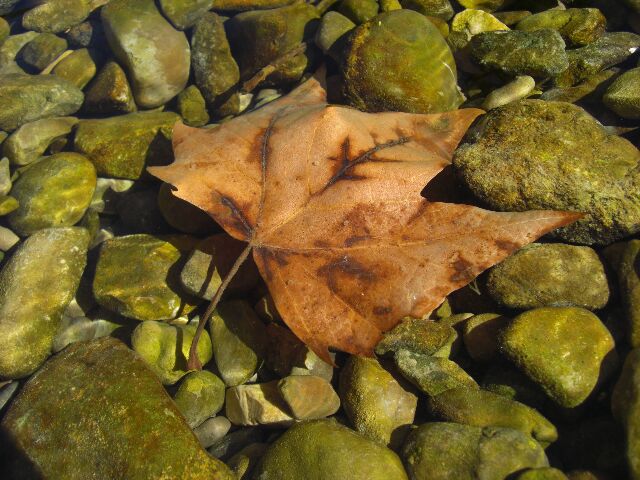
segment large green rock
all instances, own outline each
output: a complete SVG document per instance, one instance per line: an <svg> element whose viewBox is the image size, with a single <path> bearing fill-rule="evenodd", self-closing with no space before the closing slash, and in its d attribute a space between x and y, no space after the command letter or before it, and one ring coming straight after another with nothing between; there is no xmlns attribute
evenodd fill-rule
<svg viewBox="0 0 640 480"><path fill-rule="evenodd" d="M607 89L602 99L605 105L623 118L638 120L636 119L640 119L640 67L626 71L615 80Z"/></svg>
<svg viewBox="0 0 640 480"><path fill-rule="evenodd" d="M62 32L73 26L78 24L86 19L91 11L91 0L50 0L44 1L30 2L38 5L25 13L22 18L22 26L27 30L31 30L39 32L50 32L55 33Z"/></svg>
<svg viewBox="0 0 640 480"><path fill-rule="evenodd" d="M640 349L636 348L630 352L625 360L622 372L615 386L612 396L612 409L614 417L622 424L626 435L626 454L630 477L634 480L640 479Z"/></svg>
<svg viewBox="0 0 640 480"><path fill-rule="evenodd" d="M175 30L169 22L160 14L153 0L137 0L133 2L126 0L112 0L101 10L101 17L108 42L117 59L127 70L137 104L143 107L152 108L164 104L178 94L186 85L189 76L190 62L190 51L186 36L182 32Z"/></svg>
<svg viewBox="0 0 640 480"><path fill-rule="evenodd" d="M576 307L550 307L531 310L517 316L504 332L502 342L503 352L547 393L555 402L564 407L570 408L581 404L589 397L600 381L606 378L614 365L615 345L611 334L597 316L587 310Z"/></svg>
<svg viewBox="0 0 640 480"><path fill-rule="evenodd" d="M9 443L5 451L11 463L9 471L12 479L63 478L71 480L84 480L90 478L141 480L156 479L211 480L231 480L235 478L223 463L209 456L201 447L180 413L155 376L138 356L118 340L107 338L72 345L52 359L25 385L2 421L2 429Z"/></svg>
<svg viewBox="0 0 640 480"><path fill-rule="evenodd" d="M46 157L28 167L14 183L10 194L19 201L19 208L12 212L8 218L11 229L22 235L29 235L42 228L72 226L80 220L89 206L96 186L96 174L94 166L84 156L71 152L65 152Z"/></svg>
<svg viewBox="0 0 640 480"><path fill-rule="evenodd" d="M82 120L77 127L74 143L75 150L87 156L94 164L99 175L103 176L130 179L135 180L141 176L146 166L169 164L173 158L170 140L174 124L181 118L173 112L151 112L134 113L102 119Z"/></svg>
<svg viewBox="0 0 640 480"><path fill-rule="evenodd" d="M125 73L121 67L114 61L109 61L102 68L87 89L83 106L83 110L88 113L109 114L130 113L136 111L136 106L130 86Z"/></svg>
<svg viewBox="0 0 640 480"><path fill-rule="evenodd" d="M194 25L214 4L214 0L160 0L159 3L161 9L164 14L175 27L180 30L184 30Z"/></svg>
<svg viewBox="0 0 640 480"><path fill-rule="evenodd" d="M350 104L361 110L373 112L393 110L416 113L432 113L453 110L461 104L462 98L457 86L456 67L451 51L438 29L424 16L414 11L402 9L381 14L356 28L351 34L351 40L343 64L344 92Z"/></svg>
<svg viewBox="0 0 640 480"><path fill-rule="evenodd" d="M506 428L489 427L483 428L452 423L427 423L420 426L409 435L401 453L407 472L412 480L475 480L479 479L494 480L509 478L511 474L526 468L548 467L548 461L542 447L529 436L517 430Z"/></svg>
<svg viewBox="0 0 640 480"><path fill-rule="evenodd" d="M352 480L406 480L407 476L400 460L394 452L379 444L331 420L317 420L294 425L269 447L256 469L252 478L256 480L288 480L311 479Z"/></svg>
<svg viewBox="0 0 640 480"><path fill-rule="evenodd" d="M82 91L68 81L54 75L46 75L30 76L19 74L0 75L0 130L12 131L26 123L45 118L70 115L78 111L84 99Z"/></svg>
<svg viewBox="0 0 640 480"><path fill-rule="evenodd" d="M567 103L536 100L524 100L491 111L468 133L464 142L457 150L453 162L464 182L476 195L494 209L506 211L520 211L541 209L566 210L584 213L585 217L568 226L557 230L553 234L568 242L587 244L607 244L640 231L640 173L638 168L640 153L630 142L616 135L612 135L598 122L581 108Z"/></svg>
<svg viewBox="0 0 640 480"><path fill-rule="evenodd" d="M549 306L577 306L593 310L602 308L607 304L609 297L609 287L603 264L594 249L557 243L551 244L542 244L536 243L522 249L491 270L487 279L487 291L495 301L509 308L520 309L528 309Z"/></svg>
<svg viewBox="0 0 640 480"><path fill-rule="evenodd" d="M79 120L74 117L56 117L38 120L22 125L2 143L2 149L3 155L9 159L12 165L21 166L28 164L36 160L43 154L50 144L63 137L69 134L74 126Z"/></svg>
<svg viewBox="0 0 640 480"><path fill-rule="evenodd" d="M46 359L50 354L56 332L63 312L76 293L85 264L89 238L88 232L81 228L56 228L39 231L22 243L0 272L0 378L21 378L34 372Z"/></svg>
<svg viewBox="0 0 640 480"><path fill-rule="evenodd" d="M569 46L584 46L598 39L605 32L606 26L606 19L598 9L594 8L571 8L564 10L552 9L529 16L520 21L516 26L516 30L533 31L548 28L556 30L560 33Z"/></svg>

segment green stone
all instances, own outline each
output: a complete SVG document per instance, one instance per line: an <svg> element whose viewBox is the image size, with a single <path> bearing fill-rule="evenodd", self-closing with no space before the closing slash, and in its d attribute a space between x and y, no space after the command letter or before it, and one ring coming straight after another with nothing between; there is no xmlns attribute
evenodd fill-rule
<svg viewBox="0 0 640 480"><path fill-rule="evenodd" d="M265 383L233 386L227 389L225 400L225 414L232 424L245 426L268 425L274 427L290 426L294 421L284 400L280 395L278 388L278 380Z"/></svg>
<svg viewBox="0 0 640 480"><path fill-rule="evenodd" d="M409 436L401 452L408 475L413 480L452 480L502 479L511 478L510 474L529 468L548 467L548 461L542 447L528 435L514 429L490 427L482 428L452 423L426 423L414 430Z"/></svg>
<svg viewBox="0 0 640 480"><path fill-rule="evenodd" d="M501 87L494 90L487 95L481 106L481 108L487 111L494 109L525 98L532 94L536 86L535 81L532 77L526 75L516 77L515 79Z"/></svg>
<svg viewBox="0 0 640 480"><path fill-rule="evenodd" d="M507 317L497 314L487 313L473 316L464 323L463 330L463 339L467 352L472 359L478 362L487 362L493 360L497 357L499 346L498 337L501 331L508 325L511 320Z"/></svg>
<svg viewBox="0 0 640 480"><path fill-rule="evenodd" d="M565 52L565 43L559 33L554 30L544 29L531 32L517 31L496 31L484 32L474 36L469 44L471 54L478 64L485 69L514 76L519 75L528 75L534 77L545 77L554 76L568 68L567 54Z"/></svg>
<svg viewBox="0 0 640 480"><path fill-rule="evenodd" d="M617 78L607 89L602 99L606 106L620 116L627 119L640 119L640 67L626 71Z"/></svg>
<svg viewBox="0 0 640 480"><path fill-rule="evenodd" d="M596 315L587 310L575 307L549 307L531 310L517 316L505 331L502 340L502 348L505 354L549 395L555 402L564 407L570 408L581 404L591 395L598 383L608 375L612 366L614 352L614 340L609 332Z"/></svg>
<svg viewBox="0 0 640 480"><path fill-rule="evenodd" d="M196 330L196 324L185 325L173 324L157 321L144 321L139 324L132 333L131 344L135 352L148 364L150 369L155 373L164 385L173 385L188 373L187 364L190 349ZM199 340L196 351L200 362L204 365L209 362L212 356L211 340L204 331Z"/></svg>
<svg viewBox="0 0 640 480"><path fill-rule="evenodd" d="M204 422L207 418L212 417L222 409L225 397L225 386L218 376L205 370L188 373L183 379L175 395L174 399L178 408L185 418L191 428L195 428Z"/></svg>
<svg viewBox="0 0 640 480"><path fill-rule="evenodd" d="M88 232L80 228L56 228L39 231L20 244L10 259L4 264L0 274L0 378L20 378L29 375L42 365L50 354L54 338L63 312L74 296L86 263L86 257L89 240Z"/></svg>
<svg viewBox="0 0 640 480"><path fill-rule="evenodd" d="M171 138L173 127L180 117L176 113L151 111L133 113L104 119L82 120L77 127L74 143L75 150L87 156L94 164L99 175L104 176L136 180L141 176L146 166L155 165L166 165L172 161Z"/></svg>
<svg viewBox="0 0 640 480"><path fill-rule="evenodd" d="M269 447L256 469L252 478L258 480L327 479L338 480L408 480L400 459L394 452L379 444L331 420L316 420L295 425L290 428Z"/></svg>
<svg viewBox="0 0 640 480"><path fill-rule="evenodd" d="M535 31L548 28L558 31L569 46L577 47L586 45L593 42L599 38L604 34L606 27L606 19L597 8L570 8L565 10L553 9L542 12L526 17L516 25L516 30L529 31Z"/></svg>
<svg viewBox="0 0 640 480"><path fill-rule="evenodd" d="M101 69L91 84L87 88L83 110L88 113L111 114L130 113L136 111L136 106L131 89L124 70L114 61L109 61Z"/></svg>
<svg viewBox="0 0 640 480"><path fill-rule="evenodd" d="M634 480L640 479L640 349L636 348L630 352L625 360L623 368L612 394L612 411L615 418L622 424L626 438L626 458L629 470L630 478Z"/></svg>
<svg viewBox="0 0 640 480"><path fill-rule="evenodd" d="M248 303L242 300L234 300L221 303L211 317L210 322L210 332L212 340L215 362L221 377L227 386L235 386L243 384L253 376L258 367L263 353L265 337L264 326Z"/></svg>
<svg viewBox="0 0 640 480"><path fill-rule="evenodd" d="M80 317L70 318L65 315L63 317L53 342L52 348L52 352L56 353L62 350L71 344L79 342L92 340L104 337L110 335L117 329L123 327L120 324L103 319L98 319L92 320L85 317Z"/></svg>
<svg viewBox="0 0 640 480"><path fill-rule="evenodd" d="M91 11L91 4L90 0L51 0L46 2L36 2L38 5L25 13L22 18L22 26L27 30L56 33L62 32L73 26L83 22L89 15Z"/></svg>
<svg viewBox="0 0 640 480"><path fill-rule="evenodd" d="M490 365L482 378L481 387L483 389L530 406L539 410L548 407L549 399L539 386L514 366L505 362L499 363L497 362Z"/></svg>
<svg viewBox="0 0 640 480"><path fill-rule="evenodd" d="M252 10L272 9L292 4L296 0L213 0L213 9L217 11L226 12L242 12Z"/></svg>
<svg viewBox="0 0 640 480"><path fill-rule="evenodd" d="M503 11L495 12L494 16L502 22L511 27L515 25L525 18L533 14L529 11L525 10L516 10L514 11ZM475 0L462 0L465 1L477 1ZM486 0L491 1L493 0ZM497 0L502 1L504 0ZM484 1L480 0L478 1Z"/></svg>
<svg viewBox="0 0 640 480"><path fill-rule="evenodd" d="M382 339L378 344L375 349L376 354L383 355L396 352L400 350L407 350L417 354L430 355L434 354L450 342L451 337L455 335L455 331L451 326L433 321L411 318L406 318L397 325L391 330L385 333Z"/></svg>
<svg viewBox="0 0 640 480"><path fill-rule="evenodd" d="M631 346L635 348L640 346L640 274L636 268L639 262L640 244L640 240L632 240L626 243L616 244L609 248L620 247L619 258L614 267L617 274L618 283L628 334L628 341Z"/></svg>
<svg viewBox="0 0 640 480"><path fill-rule="evenodd" d="M67 48L67 41L51 33L44 33L39 35L29 42L21 49L16 58L19 64L28 71L35 73L42 71L52 62L60 56Z"/></svg>
<svg viewBox="0 0 640 480"><path fill-rule="evenodd" d="M10 33L10 26L9 24L4 18L0 17L0 45L2 44L9 35Z"/></svg>
<svg viewBox="0 0 640 480"><path fill-rule="evenodd" d="M96 62L92 56L91 52L85 48L75 50L63 59L53 68L52 73L69 81L82 90L96 75L97 69Z"/></svg>
<svg viewBox="0 0 640 480"><path fill-rule="evenodd" d="M61 478L76 480L92 478L140 480L167 478L179 478L185 480L234 480L234 476L223 463L209 456L201 447L163 387L141 359L119 341L111 338L73 344L48 362L23 388L2 421L2 429L15 451L9 471L16 474L15 478Z"/></svg>
<svg viewBox="0 0 640 480"><path fill-rule="evenodd" d="M89 206L96 186L96 172L92 164L84 156L71 152L65 152L50 156L30 165L13 184L11 194L18 200L20 207L8 216L10 227L20 235L29 235L43 228L72 226L80 220Z"/></svg>
<svg viewBox="0 0 640 480"><path fill-rule="evenodd" d="M7 195L9 192L12 186L11 171L10 173L9 159L5 157L5 158L0 159L0 195Z"/></svg>
<svg viewBox="0 0 640 480"><path fill-rule="evenodd" d="M514 480L568 480L568 478L562 471L552 467L541 467L543 468L530 469L518 475Z"/></svg>
<svg viewBox="0 0 640 480"><path fill-rule="evenodd" d="M451 31L447 40L456 51L461 50L466 46L473 36L483 32L494 31L509 31L509 27L487 12L479 10L468 9L458 13L453 19L451 23Z"/></svg>
<svg viewBox="0 0 640 480"><path fill-rule="evenodd" d="M0 42L0 75L12 73L24 73L24 71L19 67L15 61L17 55L24 46L39 35L37 32L26 32L24 33L9 36L4 42Z"/></svg>
<svg viewBox="0 0 640 480"><path fill-rule="evenodd" d="M458 3L467 9L476 9L483 10L489 12L500 10L504 7L511 3L511 0L458 0Z"/></svg>
<svg viewBox="0 0 640 480"><path fill-rule="evenodd" d="M177 112L182 118L185 124L195 127L199 127L203 126L209 122L209 115L207 111L206 103L204 97L196 85L190 85L177 96Z"/></svg>
<svg viewBox="0 0 640 480"><path fill-rule="evenodd" d="M183 258L185 246L181 245L180 238L164 240L147 234L139 234L117 237L106 241L102 244L93 283L93 290L96 301L102 306L125 317L142 321L147 320L171 320L190 309L193 298L186 295L180 287L178 277L178 268Z"/></svg>
<svg viewBox="0 0 640 480"><path fill-rule="evenodd" d="M0 216L4 216L18 209L20 205L17 199L11 196L0 195Z"/></svg>
<svg viewBox="0 0 640 480"><path fill-rule="evenodd" d="M270 445L263 443L252 443L231 457L226 463L234 472L239 480L250 480L254 469Z"/></svg>
<svg viewBox="0 0 640 480"><path fill-rule="evenodd" d="M141 107L152 108L162 105L174 97L185 88L189 76L190 64L190 48L185 34L174 29L170 23L160 14L153 0L137 0L133 2L126 0L111 0L101 11L101 17L107 40L116 58L126 69L131 82L136 103Z"/></svg>
<svg viewBox="0 0 640 480"><path fill-rule="evenodd" d="M315 43L325 54L330 55L335 59L340 59L346 44L348 32L354 29L356 25L347 17L335 11L328 11L322 18L319 26L316 32Z"/></svg>
<svg viewBox="0 0 640 480"><path fill-rule="evenodd" d="M447 21L453 17L454 10L449 0L400 0L400 3L403 9L407 9L415 11L423 15L437 18L442 20Z"/></svg>
<svg viewBox="0 0 640 480"><path fill-rule="evenodd" d="M618 69L614 68L602 71L589 76L575 86L561 87L557 87L546 90L539 98L542 100L553 101L559 101L573 103L580 101L588 102L596 104L600 104L602 97L601 89L605 87L610 79L617 75Z"/></svg>
<svg viewBox="0 0 640 480"><path fill-rule="evenodd" d="M180 30L184 30L193 26L214 4L216 0L159 0L160 7L163 13L175 27Z"/></svg>
<svg viewBox="0 0 640 480"><path fill-rule="evenodd" d="M524 100L490 111L467 136L466 140L456 151L453 162L460 176L473 193L494 209L501 211L552 210L565 210L586 213L585 217L568 226L554 231L554 235L567 242L586 244L607 244L635 233L640 229L640 190L636 187L640 182L638 167L640 153L629 141L609 132L583 109L569 103L534 100Z"/></svg>
<svg viewBox="0 0 640 480"><path fill-rule="evenodd" d="M24 124L11 134L2 144L2 152L10 161L13 166L23 166L33 162L38 159L55 140L62 138L68 135L79 120L74 117L55 117L38 120Z"/></svg>
<svg viewBox="0 0 640 480"><path fill-rule="evenodd" d="M78 111L84 99L82 91L69 82L54 75L46 75L30 76L19 74L0 75L0 129L7 131L12 131L26 123L45 118L70 115Z"/></svg>
<svg viewBox="0 0 640 480"><path fill-rule="evenodd" d="M376 359L351 355L340 372L339 387L339 393L345 413L356 430L371 439L394 448L399 447L413 422L417 403L417 397L395 379Z"/></svg>
<svg viewBox="0 0 640 480"><path fill-rule="evenodd" d="M278 381L278 389L280 394L287 405L288 409L296 420L311 420L326 417L334 414L340 408L340 399L329 382L325 379L320 377L309 375L293 375L284 378Z"/></svg>
<svg viewBox="0 0 640 480"><path fill-rule="evenodd" d="M363 23L369 20L378 14L379 6L377 0L340 0L337 11L358 25Z"/></svg>

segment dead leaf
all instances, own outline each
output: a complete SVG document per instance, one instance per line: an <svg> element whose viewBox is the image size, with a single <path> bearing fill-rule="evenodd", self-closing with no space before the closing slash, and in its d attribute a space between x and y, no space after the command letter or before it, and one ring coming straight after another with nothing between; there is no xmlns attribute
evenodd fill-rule
<svg viewBox="0 0 640 480"><path fill-rule="evenodd" d="M210 129L196 129L177 124L172 137L176 160L171 166L148 168L152 174L177 188L174 194L208 212L233 237L251 244L255 260L283 319L294 333L324 360L330 362L329 346L354 354L371 355L382 333L392 328L403 316L424 317L441 303L446 295L472 281L477 275L546 232L576 220L580 214L548 211L497 213L466 205L426 201L419 193L450 161L454 150L472 121L483 112L472 108L439 114L423 115L393 112L370 114L345 107L326 104L324 87L314 77L286 96L255 111Z"/></svg>

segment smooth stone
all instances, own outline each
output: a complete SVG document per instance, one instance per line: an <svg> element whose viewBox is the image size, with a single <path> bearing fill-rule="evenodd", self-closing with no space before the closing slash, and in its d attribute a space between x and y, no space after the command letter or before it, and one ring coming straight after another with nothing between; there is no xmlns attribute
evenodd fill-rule
<svg viewBox="0 0 640 480"><path fill-rule="evenodd" d="M84 156L71 152L65 152L46 157L28 167L14 183L10 193L21 205L8 216L9 226L20 235L25 236L44 228L73 226L82 218L92 199L96 184L96 172L92 164Z"/></svg>
<svg viewBox="0 0 640 480"><path fill-rule="evenodd" d="M118 237L102 242L93 283L93 290L95 298L99 305L123 316L141 321L148 320L171 320L188 310L193 299L184 293L179 284L177 271L185 253L190 249L184 238L168 238L164 239L145 234L138 234Z"/></svg>
<svg viewBox="0 0 640 480"><path fill-rule="evenodd" d="M176 108L177 112L182 118L185 124L194 127L201 127L208 123L210 118L207 109L205 99L196 85L190 85L178 95Z"/></svg>
<svg viewBox="0 0 640 480"><path fill-rule="evenodd" d="M548 10L528 16L519 22L515 28L524 31L534 31L547 28L553 29L559 32L568 45L574 47L584 46L600 38L605 31L606 27L606 19L602 13L596 8L569 8L565 10L554 9Z"/></svg>
<svg viewBox="0 0 640 480"><path fill-rule="evenodd" d="M106 46L106 40L102 26L99 18L91 18L86 21L71 27L65 34L71 48L79 49L84 48L98 48Z"/></svg>
<svg viewBox="0 0 640 480"><path fill-rule="evenodd" d="M5 252L9 250L18 243L20 239L14 232L9 229L5 227L0 226L0 250L5 251Z"/></svg>
<svg viewBox="0 0 640 480"><path fill-rule="evenodd" d="M612 84L608 87L602 99L603 103L610 109L623 118L636 120L640 118L640 94L638 93L640 88L640 67L638 67L627 71L614 80Z"/></svg>
<svg viewBox="0 0 640 480"><path fill-rule="evenodd" d="M351 34L350 44L343 63L344 94L351 105L363 111L400 111L414 113L434 113L452 110L458 107L463 100L457 85L456 66L451 51L438 29L424 16L411 10L401 9L381 14L356 28Z"/></svg>
<svg viewBox="0 0 640 480"><path fill-rule="evenodd" d="M382 339L377 345L374 352L378 355L392 354L401 350L407 350L416 354L433 355L447 345L456 334L454 330L451 326L429 320L410 318L403 320L392 329L384 334Z"/></svg>
<svg viewBox="0 0 640 480"><path fill-rule="evenodd" d="M268 448L270 444L262 443L253 443L248 445L234 455L226 462L228 467L234 472L239 480L250 480L253 472L256 466Z"/></svg>
<svg viewBox="0 0 640 480"><path fill-rule="evenodd" d="M137 0L133 2L126 0L111 0L101 11L101 17L106 37L116 58L126 69L131 82L136 103L141 107L152 108L162 105L174 97L185 88L189 76L190 64L190 49L186 36L182 32L175 30L169 22L160 14L153 0Z"/></svg>
<svg viewBox="0 0 640 480"><path fill-rule="evenodd" d="M616 272L623 310L627 331L627 339L630 345L634 348L640 347L640 274L637 269L640 251L640 240L630 240L629 242L614 244L610 247L604 253L613 248L617 249L619 257L614 263L613 267Z"/></svg>
<svg viewBox="0 0 640 480"><path fill-rule="evenodd" d="M253 426L258 425L287 426L293 423L294 419L288 412L287 405L280 395L278 388L278 380L266 383L234 386L227 389L225 403L225 415L233 425Z"/></svg>
<svg viewBox="0 0 640 480"><path fill-rule="evenodd" d="M15 61L16 57L22 48L28 43L34 39L39 35L37 32L26 32L21 34L11 35L2 42L0 42L0 75L14 73L24 73L24 71L19 67Z"/></svg>
<svg viewBox="0 0 640 480"><path fill-rule="evenodd" d="M101 69L86 90L85 99L83 106L83 110L87 113L110 114L132 113L137 109L130 86L124 71L115 61L108 61Z"/></svg>
<svg viewBox="0 0 640 480"><path fill-rule="evenodd" d="M193 26L206 12L212 8L215 0L159 0L160 8L162 12L177 29L184 30Z"/></svg>
<svg viewBox="0 0 640 480"><path fill-rule="evenodd" d="M341 0L338 5L337 12L343 15L358 25L363 23L378 15L379 6L377 0Z"/></svg>
<svg viewBox="0 0 640 480"><path fill-rule="evenodd" d="M541 467L543 468L530 469L523 472L518 475L514 480L568 480L568 478L562 471L552 467Z"/></svg>
<svg viewBox="0 0 640 480"><path fill-rule="evenodd" d="M13 166L24 166L38 159L56 139L67 136L78 122L78 119L74 117L56 117L38 120L23 125L13 132L2 144L3 153L10 161Z"/></svg>
<svg viewBox="0 0 640 480"><path fill-rule="evenodd" d="M213 5L213 10L224 12L241 12L253 10L264 10L277 8L292 4L296 0L214 0Z"/></svg>
<svg viewBox="0 0 640 480"><path fill-rule="evenodd" d="M414 419L417 403L417 397L395 379L376 359L356 356L350 356L341 371L339 381L339 393L345 413L356 430L371 439L394 448L400 446Z"/></svg>
<svg viewBox="0 0 640 480"><path fill-rule="evenodd" d="M4 18L0 17L0 46L10 34L10 24Z"/></svg>
<svg viewBox="0 0 640 480"><path fill-rule="evenodd" d="M19 208L19 203L17 199L11 196L0 196L0 216L4 216L9 214L13 212Z"/></svg>
<svg viewBox="0 0 640 480"><path fill-rule="evenodd" d="M95 164L98 175L135 180L141 176L146 166L170 163L173 158L170 141L174 124L181 118L173 112L159 112L151 111L134 113L103 119L81 120L77 128L74 143L75 150L87 156Z"/></svg>
<svg viewBox="0 0 640 480"><path fill-rule="evenodd" d="M88 17L91 10L90 0L50 0L48 1L38 1L36 6L23 14L22 19L22 26L27 30L56 33L62 32L73 26L82 22Z"/></svg>
<svg viewBox="0 0 640 480"><path fill-rule="evenodd" d="M196 325L192 324L184 325L167 323L156 321L143 321L135 329L131 338L132 349L143 358L164 385L173 385L188 373L187 364L190 349L196 330ZM200 361L204 366L212 357L211 341L205 330L200 338L196 351Z"/></svg>
<svg viewBox="0 0 640 480"><path fill-rule="evenodd" d="M29 375L42 365L50 354L54 339L63 311L73 298L85 266L89 236L86 230L79 228L54 228L39 231L21 243L11 258L4 264L0 274L0 378L20 378Z"/></svg>
<svg viewBox="0 0 640 480"><path fill-rule="evenodd" d="M522 310L549 306L574 306L595 310L603 308L609 300L609 286L604 267L597 253L589 247L575 246L557 243L540 244L534 243L520 250L490 270L487 280L487 292L498 303L509 308Z"/></svg>
<svg viewBox="0 0 640 480"><path fill-rule="evenodd" d="M207 419L214 416L222 409L225 398L225 385L219 377L209 371L204 370L188 373L183 379L174 397L177 406L191 428L194 428L200 425Z"/></svg>
<svg viewBox="0 0 640 480"><path fill-rule="evenodd" d="M258 480L282 480L312 478L343 480L407 480L407 476L399 458L393 451L332 420L316 420L295 425L290 428L269 447L254 472L253 479Z"/></svg>
<svg viewBox="0 0 640 480"><path fill-rule="evenodd" d="M207 235L219 230L219 227L213 219L207 213L188 202L179 198L172 193L172 187L164 182L161 186L157 196L157 201L158 207L163 217L169 225L182 232L197 235Z"/></svg>
<svg viewBox="0 0 640 480"><path fill-rule="evenodd" d="M519 76L507 84L492 91L487 95L481 106L481 108L487 111L491 110L528 97L535 90L535 80L530 76L525 75L523 76Z"/></svg>
<svg viewBox="0 0 640 480"><path fill-rule="evenodd" d="M62 54L67 48L67 41L63 38L57 36L51 33L44 33L39 35L29 42L21 49L16 58L20 66L33 73L37 73L45 69L48 65Z"/></svg>
<svg viewBox="0 0 640 480"><path fill-rule="evenodd" d="M83 101L84 96L81 90L66 80L53 75L45 75L31 76L20 74L0 75L0 129L7 131L12 131L25 124L33 121L45 118L70 115L78 111Z"/></svg>
<svg viewBox="0 0 640 480"><path fill-rule="evenodd" d="M476 196L484 201L492 208L500 211L551 210L565 210L586 213L585 217L568 226L554 231L553 235L567 242L586 244L607 244L635 233L640 229L640 196L636 194L635 184L640 182L638 171L640 153L630 142L616 135L610 135L604 127L580 107L567 103L536 100L525 100L490 111L467 135L466 140L457 149L452 162L464 182Z"/></svg>
<svg viewBox="0 0 640 480"><path fill-rule="evenodd" d="M90 209L104 214L113 215L117 213L117 203L122 194L130 190L135 183L131 180L122 179L102 178L98 177L96 188L92 201L90 205Z"/></svg>
<svg viewBox="0 0 640 480"><path fill-rule="evenodd" d="M79 88L82 89L93 79L97 71L96 61L93 57L91 52L85 48L75 50L63 59L53 68L51 73L67 80Z"/></svg>
<svg viewBox="0 0 640 480"><path fill-rule="evenodd" d="M570 408L578 406L590 396L600 381L604 380L611 372L615 357L615 345L611 334L597 316L587 310L576 307L549 307L530 310L519 315L509 324L502 337L502 351L533 380L560 406Z"/></svg>
<svg viewBox="0 0 640 480"><path fill-rule="evenodd" d="M56 356L26 383L2 421L2 428L11 443L14 454L9 472L19 473L18 478L25 478L35 471L47 478L63 478L71 480L83 480L89 478L126 478L132 480L156 478L207 479L231 480L235 478L223 463L208 456L155 376L138 356L119 341L111 337L72 345Z"/></svg>
<svg viewBox="0 0 640 480"><path fill-rule="evenodd" d="M263 429L247 427L237 429L223 437L210 447L207 450L211 456L224 460L228 459L233 455L240 451L250 444L263 441L265 436Z"/></svg>
<svg viewBox="0 0 640 480"><path fill-rule="evenodd" d="M640 362L640 349L635 348L627 355L621 373L613 390L611 401L612 412L614 417L623 427L626 439L625 452L630 478L634 480L640 479Z"/></svg>
<svg viewBox="0 0 640 480"><path fill-rule="evenodd" d="M565 51L565 44L559 33L554 30L546 29L532 32L516 31L496 31L484 32L474 36L469 42L470 54L483 69L495 71L513 76L522 75L528 75L534 77L547 77L554 76L567 69L568 65L567 55Z"/></svg>
<svg viewBox="0 0 640 480"><path fill-rule="evenodd" d="M215 362L221 377L227 386L235 386L243 384L253 376L259 365L260 359L263 355L265 336L264 326L251 307L245 300L232 300L220 304L211 316L209 324Z"/></svg>
<svg viewBox="0 0 640 480"><path fill-rule="evenodd" d="M401 455L409 476L412 480L447 480L506 479L511 474L527 468L538 468L548 466L548 461L542 447L528 435L514 429L493 427L482 428L460 424L435 422L424 424L412 431L402 449Z"/></svg>
<svg viewBox="0 0 640 480"><path fill-rule="evenodd" d="M494 16L502 22L511 27L515 25L525 18L533 14L531 11L525 10L512 10L507 11L494 11ZM477 1L475 0L462 0L465 1ZM504 0L497 0L502 1Z"/></svg>
<svg viewBox="0 0 640 480"><path fill-rule="evenodd" d="M8 158L5 157L0 160L0 195L7 195L12 187L12 182L10 168L10 163Z"/></svg>
<svg viewBox="0 0 640 480"><path fill-rule="evenodd" d="M482 10L466 9L456 14L451 23L451 31L447 40L457 51L466 47L471 38L479 33L491 31L509 31L509 27L490 14Z"/></svg>
<svg viewBox="0 0 640 480"><path fill-rule="evenodd" d="M0 383L0 413L4 407L8 404L17 390L19 386L19 381L5 381Z"/></svg>
<svg viewBox="0 0 640 480"><path fill-rule="evenodd" d="M454 13L453 8L449 0L400 0L401 7L404 9L409 9L430 17L434 17L441 20L446 21L450 20Z"/></svg>
<svg viewBox="0 0 640 480"><path fill-rule="evenodd" d="M277 385L280 394L292 415L297 420L313 420L333 415L340 407L340 399L329 382L325 379L320 377L308 375L292 375L279 380Z"/></svg>
<svg viewBox="0 0 640 480"><path fill-rule="evenodd" d="M496 362L489 365L483 376L480 388L519 402L542 411L549 406L549 400L547 396L538 385L534 382L515 366L508 363L500 362Z"/></svg>
<svg viewBox="0 0 640 480"><path fill-rule="evenodd" d="M322 50L325 55L329 55L339 60L346 44L347 38L347 33L353 30L357 26L349 18L335 11L328 11L322 18L316 33L315 40L315 44Z"/></svg>
<svg viewBox="0 0 640 480"><path fill-rule="evenodd" d="M203 448L208 448L223 438L229 431L231 427L231 422L226 417L218 416L219 417L209 418L193 430L200 443Z"/></svg>
<svg viewBox="0 0 640 480"><path fill-rule="evenodd" d="M463 326L463 341L468 354L474 360L478 362L488 362L495 359L498 355L499 351L499 344L498 337L511 320L508 318L499 314L487 313L473 316L466 321Z"/></svg>
<svg viewBox="0 0 640 480"><path fill-rule="evenodd" d="M88 341L108 336L123 325L102 319L92 320L83 316L71 318L64 316L53 341L52 352L56 353L62 350L71 344L78 342Z"/></svg>
<svg viewBox="0 0 640 480"><path fill-rule="evenodd" d="M562 87L557 87L551 88L542 93L539 98L542 100L553 101L559 101L571 103L575 103L581 101L600 104L602 92L598 92L608 83L608 81L617 75L620 69L615 68L606 70L602 71L589 76L580 83L574 86Z"/></svg>

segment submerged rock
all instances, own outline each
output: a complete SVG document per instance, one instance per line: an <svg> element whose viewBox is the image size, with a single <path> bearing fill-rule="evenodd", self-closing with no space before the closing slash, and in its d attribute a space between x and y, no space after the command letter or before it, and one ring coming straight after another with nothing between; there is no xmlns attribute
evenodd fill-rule
<svg viewBox="0 0 640 480"><path fill-rule="evenodd" d="M91 11L91 0L50 0L44 1L30 2L37 5L25 13L22 18L22 26L27 30L31 30L39 32L50 32L55 33L62 32L73 26L78 24L86 19Z"/></svg>
<svg viewBox="0 0 640 480"><path fill-rule="evenodd" d="M612 409L614 417L622 424L626 435L626 455L630 476L633 480L640 478L640 379L640 349L636 348L629 353L626 359L620 376L613 391L612 398Z"/></svg>
<svg viewBox="0 0 640 480"><path fill-rule="evenodd" d="M21 166L26 165L36 160L44 153L51 143L55 142L56 140L69 134L74 126L78 123L78 119L74 117L58 117L38 120L23 125L10 135L2 144L2 149L3 153L10 161L12 165Z"/></svg>
<svg viewBox="0 0 640 480"><path fill-rule="evenodd" d="M605 105L623 118L632 119L640 119L640 67L626 71L615 80L607 89L602 99Z"/></svg>
<svg viewBox="0 0 640 480"><path fill-rule="evenodd" d="M207 418L212 417L222 409L224 403L225 393L225 386L218 376L206 370L192 372L186 375L180 385L175 395L174 399L178 408L186 419L190 427L194 428L202 424Z"/></svg>
<svg viewBox="0 0 640 480"><path fill-rule="evenodd" d="M184 30L192 26L212 7L215 2L214 0L160 0L159 3L161 9L164 14L178 30Z"/></svg>
<svg viewBox="0 0 640 480"><path fill-rule="evenodd" d="M119 65L114 61L109 61L102 68L87 89L83 109L86 113L112 114L129 113L136 111L136 106L130 86L125 73Z"/></svg>
<svg viewBox="0 0 640 480"><path fill-rule="evenodd" d="M600 38L605 31L606 25L606 19L598 9L594 8L570 8L565 10L556 9L552 9L529 16L520 21L516 26L516 30L533 31L548 28L556 30L560 33L569 46L584 46Z"/></svg>

